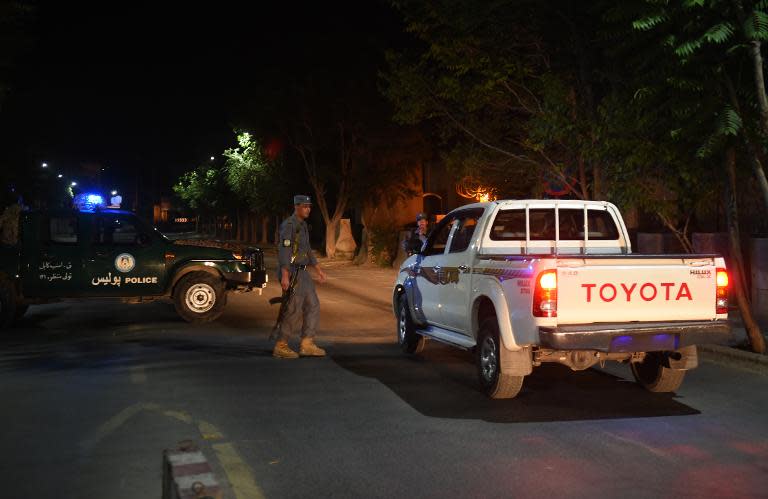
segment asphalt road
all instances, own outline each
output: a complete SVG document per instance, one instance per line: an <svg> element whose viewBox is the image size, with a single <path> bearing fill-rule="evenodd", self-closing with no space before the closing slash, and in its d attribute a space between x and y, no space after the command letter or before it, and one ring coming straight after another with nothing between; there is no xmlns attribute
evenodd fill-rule
<svg viewBox="0 0 768 499"><path fill-rule="evenodd" d="M180 322L170 304L158 303L127 305L105 302L63 303L33 307L19 326L0 337L0 395L3 401L0 470L2 497L28 498L118 498L161 497L162 451L185 439L195 440L207 457L228 497L587 497L768 497L768 377L728 364L705 362L690 374L677 395L651 395L632 382L628 367L618 365L575 373L561 366L546 365L533 371L516 400L490 401L477 391L471 355L431 342L421 357L405 358L394 344L394 321L388 299L394 274L391 270L365 269L329 264L329 283L319 287L322 310L319 341L330 353L325 359L278 360L271 358L268 335L277 311L266 299L279 293L273 282L262 297L254 293L231 296L225 315L215 324L196 326Z"/></svg>

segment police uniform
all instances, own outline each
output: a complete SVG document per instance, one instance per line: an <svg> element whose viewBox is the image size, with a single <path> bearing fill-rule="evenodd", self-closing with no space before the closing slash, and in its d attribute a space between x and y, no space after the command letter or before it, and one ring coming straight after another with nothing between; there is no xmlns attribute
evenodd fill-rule
<svg viewBox="0 0 768 499"><path fill-rule="evenodd" d="M294 292L278 334L278 341L286 342L297 329L301 328L300 335L302 339L310 339L315 336L319 320L319 302L314 282L306 268L309 264L313 266L318 263L309 244L309 233L307 224L294 214L282 222L279 231L280 236L278 254L278 283L282 277L282 269L287 269L291 273L298 272ZM294 204L312 203L309 196L296 195L294 199Z"/></svg>

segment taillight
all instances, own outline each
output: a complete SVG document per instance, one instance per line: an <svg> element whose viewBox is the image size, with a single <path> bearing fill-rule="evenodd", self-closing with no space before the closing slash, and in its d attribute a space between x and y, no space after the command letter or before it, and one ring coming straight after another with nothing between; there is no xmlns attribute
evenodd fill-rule
<svg viewBox="0 0 768 499"><path fill-rule="evenodd" d="M728 294L729 276L724 268L717 268L716 273L716 314L728 314Z"/></svg>
<svg viewBox="0 0 768 499"><path fill-rule="evenodd" d="M556 270L547 270L539 274L536 280L533 302L533 307L532 312L535 317L557 317L557 277Z"/></svg>

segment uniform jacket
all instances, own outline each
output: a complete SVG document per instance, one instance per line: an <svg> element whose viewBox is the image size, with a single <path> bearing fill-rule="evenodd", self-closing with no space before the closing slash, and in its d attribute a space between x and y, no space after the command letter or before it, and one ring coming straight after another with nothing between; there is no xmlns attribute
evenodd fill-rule
<svg viewBox="0 0 768 499"><path fill-rule="evenodd" d="M307 223L298 218L293 214L281 223L279 231L280 237L278 251L278 277L281 278L281 269L284 268L292 272L291 264L294 257L293 265L316 265L317 261L310 246L309 239L309 233Z"/></svg>

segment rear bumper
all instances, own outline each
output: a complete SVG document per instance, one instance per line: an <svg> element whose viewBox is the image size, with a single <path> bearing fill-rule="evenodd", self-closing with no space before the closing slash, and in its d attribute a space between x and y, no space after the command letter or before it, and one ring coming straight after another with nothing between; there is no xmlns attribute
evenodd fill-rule
<svg viewBox="0 0 768 499"><path fill-rule="evenodd" d="M602 324L568 325L553 327L539 327L540 344L545 347L560 350L594 350L604 352L638 352L668 350L675 350L687 346L701 344L726 344L731 338L731 325L726 319L716 321L684 322L663 322L631 324Z"/></svg>

